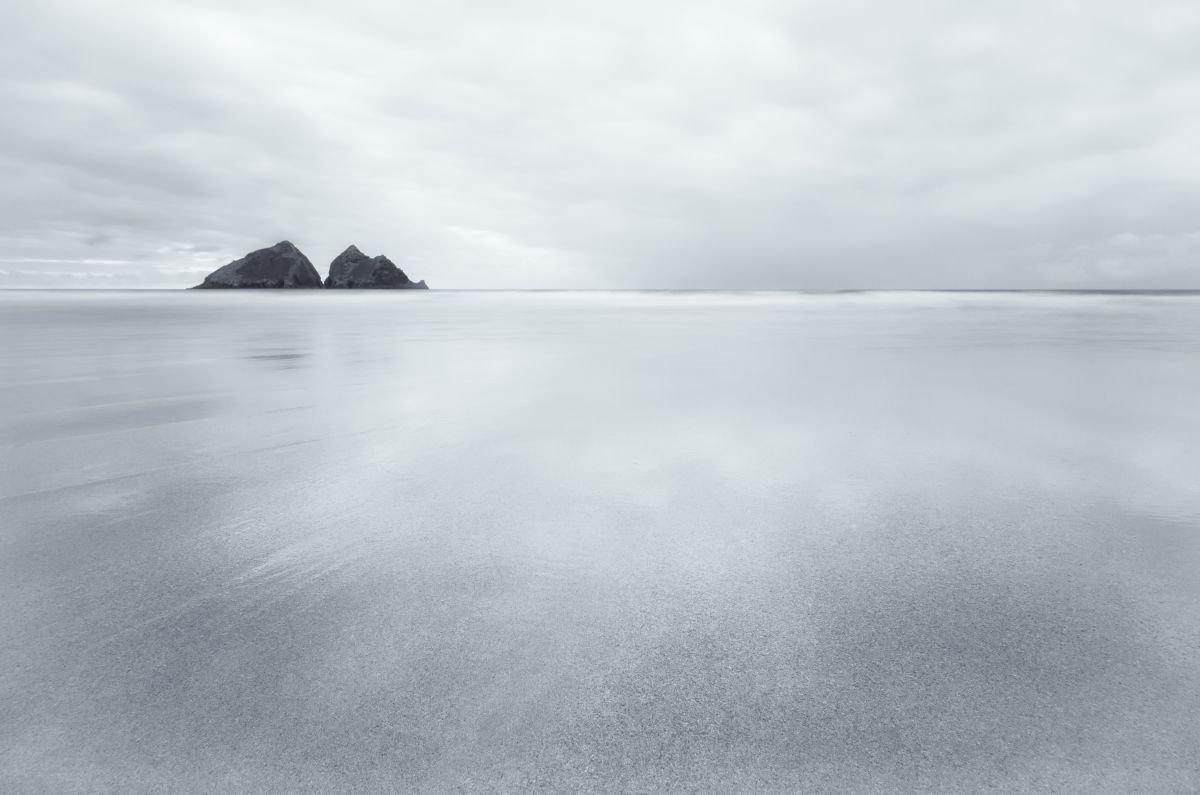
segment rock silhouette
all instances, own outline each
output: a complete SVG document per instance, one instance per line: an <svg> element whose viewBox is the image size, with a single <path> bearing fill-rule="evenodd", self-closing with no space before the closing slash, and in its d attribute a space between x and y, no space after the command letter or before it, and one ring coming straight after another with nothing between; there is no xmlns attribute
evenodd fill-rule
<svg viewBox="0 0 1200 795"><path fill-rule="evenodd" d="M370 257L363 253L354 245L351 245L331 262L328 276L323 283L326 288L337 289L428 289L424 281L413 282L404 272L385 256L381 255Z"/></svg>
<svg viewBox="0 0 1200 795"><path fill-rule="evenodd" d="M322 284L320 276L308 258L289 241L284 240L268 248L256 250L212 272L194 289L255 288L320 288Z"/></svg>

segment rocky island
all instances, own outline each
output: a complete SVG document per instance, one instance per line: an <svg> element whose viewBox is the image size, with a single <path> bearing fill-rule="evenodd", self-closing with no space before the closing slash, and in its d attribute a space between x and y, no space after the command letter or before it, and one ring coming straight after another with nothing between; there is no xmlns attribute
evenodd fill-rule
<svg viewBox="0 0 1200 795"><path fill-rule="evenodd" d="M254 251L241 258L219 268L207 276L195 289L260 288L320 288L322 284L320 275L306 256L289 241L284 240L270 247Z"/></svg>
<svg viewBox="0 0 1200 795"><path fill-rule="evenodd" d="M328 275L324 282L325 288L356 289L428 289L424 281L414 282L400 269L384 255L370 257L363 253L354 245L351 245L331 262Z"/></svg>
<svg viewBox="0 0 1200 795"><path fill-rule="evenodd" d="M386 256L369 257L352 244L331 262L329 276L323 281L309 259L292 242L284 240L270 247L257 250L214 271L193 289L220 289L239 288L262 289L288 288L373 289L429 289L423 280L414 282Z"/></svg>

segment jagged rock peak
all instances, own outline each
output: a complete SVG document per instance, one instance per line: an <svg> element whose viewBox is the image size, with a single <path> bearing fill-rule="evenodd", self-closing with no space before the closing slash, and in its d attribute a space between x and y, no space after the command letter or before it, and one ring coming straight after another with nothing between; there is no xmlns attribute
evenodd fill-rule
<svg viewBox="0 0 1200 795"><path fill-rule="evenodd" d="M358 249L355 245L351 245L331 262L328 276L324 283L325 288L342 289L428 289L424 281L414 282L386 256L369 257Z"/></svg>
<svg viewBox="0 0 1200 795"><path fill-rule="evenodd" d="M316 288L322 286L319 274L305 255L291 241L283 240L273 246L253 251L243 257L217 269L207 276L198 288L214 289L229 288Z"/></svg>
<svg viewBox="0 0 1200 795"><path fill-rule="evenodd" d="M369 259L356 245L352 244L336 257L334 261L343 260L355 261L363 259Z"/></svg>

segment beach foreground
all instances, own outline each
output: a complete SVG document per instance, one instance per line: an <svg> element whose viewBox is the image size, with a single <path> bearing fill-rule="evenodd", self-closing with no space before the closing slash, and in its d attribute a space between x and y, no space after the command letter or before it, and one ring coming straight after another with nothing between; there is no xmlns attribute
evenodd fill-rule
<svg viewBox="0 0 1200 795"><path fill-rule="evenodd" d="M1200 776L1200 296L1018 294L360 293L0 292L0 789L11 792L157 791L968 791L1197 791Z"/></svg>

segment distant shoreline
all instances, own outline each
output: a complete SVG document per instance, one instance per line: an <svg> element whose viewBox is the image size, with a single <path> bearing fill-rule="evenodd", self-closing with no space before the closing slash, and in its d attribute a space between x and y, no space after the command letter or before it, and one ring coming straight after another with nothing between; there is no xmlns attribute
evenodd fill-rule
<svg viewBox="0 0 1200 795"><path fill-rule="evenodd" d="M871 288L824 290L790 288L437 288L436 293L618 293L695 294L789 294L823 296L866 294L1018 294L1088 295L1200 296L1200 288L1158 288L1136 289L1081 288ZM197 291L190 287L19 287L0 287L0 292L162 292L166 293L193 292L227 293L231 292L301 294L318 293L362 294L367 293L391 294L416 291L364 288L331 290L320 288L231 288Z"/></svg>

